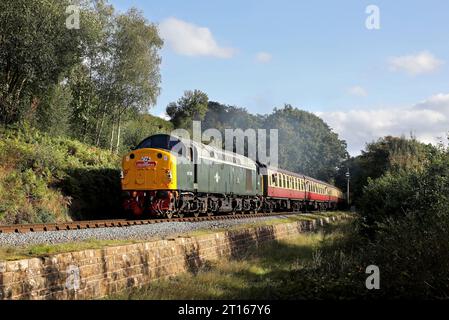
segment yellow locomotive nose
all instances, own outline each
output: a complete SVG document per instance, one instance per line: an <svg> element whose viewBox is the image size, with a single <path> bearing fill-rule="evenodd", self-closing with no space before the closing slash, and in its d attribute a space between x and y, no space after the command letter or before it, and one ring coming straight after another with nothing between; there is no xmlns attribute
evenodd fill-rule
<svg viewBox="0 0 449 320"><path fill-rule="evenodd" d="M169 151L157 149L146 148L132 151L123 158L122 163L122 169L123 173L122 182L122 189L126 191L141 190L171 190L176 189L176 157L172 156Z"/></svg>

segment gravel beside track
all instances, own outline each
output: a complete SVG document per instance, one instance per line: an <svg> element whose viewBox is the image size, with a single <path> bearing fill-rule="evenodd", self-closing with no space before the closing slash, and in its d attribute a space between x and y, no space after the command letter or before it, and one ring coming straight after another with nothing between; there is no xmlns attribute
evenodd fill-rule
<svg viewBox="0 0 449 320"><path fill-rule="evenodd" d="M0 246L17 246L37 244L54 244L72 242L87 240L145 240L157 238L163 238L172 236L197 230L205 230L227 228L238 225L243 224L253 223L288 217L283 215L278 216L245 218L241 219L215 220L211 221L189 222L166 222L144 225L140 225L121 227L115 227L73 230L19 233L8 233L0 234Z"/></svg>

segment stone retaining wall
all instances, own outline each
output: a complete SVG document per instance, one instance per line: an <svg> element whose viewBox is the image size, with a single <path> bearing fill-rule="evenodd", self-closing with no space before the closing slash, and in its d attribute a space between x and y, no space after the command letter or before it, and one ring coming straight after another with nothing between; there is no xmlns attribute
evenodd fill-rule
<svg viewBox="0 0 449 320"><path fill-rule="evenodd" d="M219 258L230 258L238 256L242 251L265 242L287 238L306 231L312 231L336 218L323 218L310 221L304 221L256 227L246 229L215 233L191 237L184 237L111 247L58 254L48 257L27 259L15 261L0 262L0 300L5 299L88 299L99 298L122 291L127 288L144 285L154 280L174 276L183 272L194 272L206 261L215 260Z"/></svg>

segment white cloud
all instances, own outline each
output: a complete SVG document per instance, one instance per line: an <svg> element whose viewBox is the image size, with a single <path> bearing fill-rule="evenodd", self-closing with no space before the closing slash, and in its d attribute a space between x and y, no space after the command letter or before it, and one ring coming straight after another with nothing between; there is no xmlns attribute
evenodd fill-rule
<svg viewBox="0 0 449 320"><path fill-rule="evenodd" d="M363 87L359 86L353 86L349 88L348 91L349 94L355 96L366 97L368 95L366 90Z"/></svg>
<svg viewBox="0 0 449 320"><path fill-rule="evenodd" d="M444 63L444 61L437 59L434 55L427 51L422 52L414 55L407 55L403 56L393 57L389 59L389 63L391 70L396 71L404 71L411 75L415 75L434 72L436 70Z"/></svg>
<svg viewBox="0 0 449 320"><path fill-rule="evenodd" d="M157 115L157 117L161 118L167 121L171 119L170 118L165 111Z"/></svg>
<svg viewBox="0 0 449 320"><path fill-rule="evenodd" d="M270 53L264 52L258 52L255 58L257 62L262 63L267 63L271 61L272 59L272 55Z"/></svg>
<svg viewBox="0 0 449 320"><path fill-rule="evenodd" d="M189 56L211 56L221 58L230 58L234 55L236 51L234 48L222 47L219 46L213 36L211 31L205 27L200 27L190 23L171 17L162 21L159 27L162 37L176 53Z"/></svg>
<svg viewBox="0 0 449 320"><path fill-rule="evenodd" d="M438 143L442 137L443 142L449 131L449 94L443 94L441 93L430 97L424 101L418 103L410 107L382 108L370 110L357 110L330 112L320 112L316 114L322 118L344 139L348 142L348 151L353 155L359 154L360 150L364 149L366 143L387 135L402 136L400 135L410 136L411 133L419 140L426 143Z"/></svg>

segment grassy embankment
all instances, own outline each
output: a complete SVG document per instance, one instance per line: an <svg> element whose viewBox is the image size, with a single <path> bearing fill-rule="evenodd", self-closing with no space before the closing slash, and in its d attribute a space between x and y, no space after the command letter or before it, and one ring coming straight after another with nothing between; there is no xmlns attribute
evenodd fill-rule
<svg viewBox="0 0 449 320"><path fill-rule="evenodd" d="M324 288L337 287L331 289L335 292L342 284L336 282L322 283L316 276L316 270L323 267L321 256L323 252L333 250L336 243L340 241L345 237L348 226L351 222L346 221L327 225L318 232L301 234L291 239L274 242L255 248L251 248L237 259L229 261L225 260L207 263L197 273L186 273L169 279L156 281L147 286L130 290L122 294L112 296L111 299L304 299L321 297Z"/></svg>
<svg viewBox="0 0 449 320"><path fill-rule="evenodd" d="M84 219L94 219L106 216L113 217L120 207L119 164L119 158L107 151L93 147L71 139L60 137L52 137L30 128L10 129L0 128L0 224L56 222Z"/></svg>

